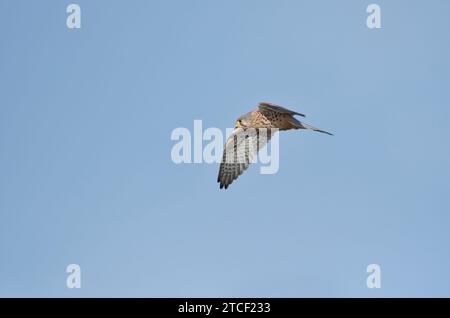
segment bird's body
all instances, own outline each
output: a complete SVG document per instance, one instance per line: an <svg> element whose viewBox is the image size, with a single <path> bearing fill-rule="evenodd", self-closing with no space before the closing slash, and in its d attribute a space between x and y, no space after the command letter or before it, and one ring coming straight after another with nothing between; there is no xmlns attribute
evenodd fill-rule
<svg viewBox="0 0 450 318"><path fill-rule="evenodd" d="M217 180L220 184L220 188L226 188L246 170L257 154L260 149L265 146L270 139L274 130L307 129L333 135L330 133L316 128L301 122L294 117L293 115L306 116L302 114L271 103L261 102L257 109L242 116L237 119L235 129L226 142Z"/></svg>
<svg viewBox="0 0 450 318"><path fill-rule="evenodd" d="M256 111L251 112L250 122L250 127L255 128L262 128L273 129L277 128L280 130L284 130L291 129L291 126L289 122L290 115L286 114L281 114L273 112L267 111L262 112L258 110L254 110Z"/></svg>

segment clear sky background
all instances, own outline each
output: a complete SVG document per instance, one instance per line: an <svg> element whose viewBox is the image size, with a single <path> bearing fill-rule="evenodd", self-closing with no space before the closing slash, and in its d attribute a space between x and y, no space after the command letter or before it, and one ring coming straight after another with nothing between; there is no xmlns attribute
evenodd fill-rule
<svg viewBox="0 0 450 318"><path fill-rule="evenodd" d="M66 7L70 1L0 1L0 296L32 296L245 297L450 296L450 35L450 1L286 1L262 0L76 1L82 9L82 29L70 31L66 26ZM170 158L172 130L177 127L193 128L193 119L202 119L204 127L232 128L235 119L263 100L285 105L307 115L306 122L335 133L334 137L312 132L294 131L280 134L280 169L276 175L261 175L254 165L226 191L217 188L218 164L174 164ZM381 5L382 29L372 31L366 27L366 6L373 2ZM82 266L82 289L67 289L65 268L70 262ZM366 267L373 262L381 265L381 289L366 288Z"/></svg>

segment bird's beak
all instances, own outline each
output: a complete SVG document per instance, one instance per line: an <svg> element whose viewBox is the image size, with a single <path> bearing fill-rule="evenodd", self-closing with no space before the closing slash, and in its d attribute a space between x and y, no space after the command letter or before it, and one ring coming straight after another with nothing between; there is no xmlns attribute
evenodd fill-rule
<svg viewBox="0 0 450 318"><path fill-rule="evenodd" d="M236 121L235 124L236 129L237 128L241 128L241 125L239 121Z"/></svg>

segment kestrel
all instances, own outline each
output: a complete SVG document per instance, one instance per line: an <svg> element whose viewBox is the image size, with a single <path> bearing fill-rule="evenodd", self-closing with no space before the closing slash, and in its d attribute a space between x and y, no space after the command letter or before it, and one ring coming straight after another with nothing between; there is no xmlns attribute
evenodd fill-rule
<svg viewBox="0 0 450 318"><path fill-rule="evenodd" d="M225 145L217 181L220 185L220 189L226 188L244 172L253 161L260 149L265 146L270 139L274 130L306 129L316 131L330 135L332 134L301 122L294 117L294 115L305 117L305 115L271 103L260 102L257 109L241 116L236 121L235 128L229 137Z"/></svg>

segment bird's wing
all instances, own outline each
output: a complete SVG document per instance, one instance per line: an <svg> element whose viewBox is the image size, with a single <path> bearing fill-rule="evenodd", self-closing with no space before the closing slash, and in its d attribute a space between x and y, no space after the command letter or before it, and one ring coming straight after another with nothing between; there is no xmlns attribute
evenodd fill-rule
<svg viewBox="0 0 450 318"><path fill-rule="evenodd" d="M217 181L220 183L220 189L226 188L245 171L252 162L255 162L258 151L266 145L270 139L272 133L271 130L249 128L245 129L241 128L237 128L230 135L225 145Z"/></svg>
<svg viewBox="0 0 450 318"><path fill-rule="evenodd" d="M258 107L260 111L264 112L265 111L272 111L283 114L295 115L299 115L300 116L305 117L305 115L301 113L296 112L274 104L265 102L261 102Z"/></svg>

